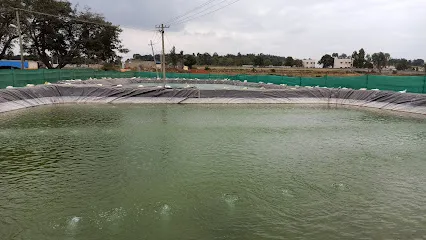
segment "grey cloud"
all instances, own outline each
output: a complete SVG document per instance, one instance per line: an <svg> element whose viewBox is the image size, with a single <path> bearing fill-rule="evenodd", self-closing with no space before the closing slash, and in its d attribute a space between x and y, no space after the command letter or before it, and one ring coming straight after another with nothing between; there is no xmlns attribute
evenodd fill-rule
<svg viewBox="0 0 426 240"><path fill-rule="evenodd" d="M424 44L426 37L426 11L426 0L420 0L292 0L243 0L220 11L171 28L167 33L177 48L189 52L249 53L249 52L274 54L304 58L311 57L316 58L327 52L344 52L348 54L362 47L368 52L385 51L396 57L419 58L426 58L426 48ZM74 3L80 2L81 7L87 5L96 11L104 14L106 18L116 24L122 25L127 32L123 37L124 43L133 52L144 52L149 53L148 42L153 33L145 34L144 31L151 30L158 24L183 13L207 1L205 0L159 0L155 1L137 0L123 0L119 2L110 0L70 0ZM140 31L126 30L129 28L142 30ZM134 38L139 38L137 42Z"/></svg>

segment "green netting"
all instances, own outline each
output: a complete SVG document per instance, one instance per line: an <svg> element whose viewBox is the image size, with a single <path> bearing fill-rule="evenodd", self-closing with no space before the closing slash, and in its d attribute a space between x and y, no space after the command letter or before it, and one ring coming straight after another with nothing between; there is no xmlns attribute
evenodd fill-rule
<svg viewBox="0 0 426 240"><path fill-rule="evenodd" d="M109 77L109 73L105 71L95 71L94 74L94 78L99 78L97 79L105 78Z"/></svg>
<svg viewBox="0 0 426 240"><path fill-rule="evenodd" d="M363 76L349 77L327 77L326 82L326 87L333 88L338 88L343 87L355 89L367 88L367 75Z"/></svg>
<svg viewBox="0 0 426 240"><path fill-rule="evenodd" d="M15 70L0 70L0 88L6 88L8 86L14 86L14 78L13 71Z"/></svg>
<svg viewBox="0 0 426 240"><path fill-rule="evenodd" d="M310 86L315 87L313 86L325 87L326 85L326 77L302 77L301 80L301 86Z"/></svg>
<svg viewBox="0 0 426 240"><path fill-rule="evenodd" d="M61 77L61 70L41 70L43 71L44 79L45 82L56 83Z"/></svg>
<svg viewBox="0 0 426 240"><path fill-rule="evenodd" d="M135 72L135 77L146 78L156 78L157 76L158 75L154 72Z"/></svg>
<svg viewBox="0 0 426 240"><path fill-rule="evenodd" d="M169 73L168 73L167 78L206 79L227 79L251 82L260 82L278 84L286 84L290 86L324 86L334 88L345 87L355 89L365 88L374 89L397 91L407 90L408 92L419 93L426 93L426 76L373 76L369 75L352 77L321 77L317 78L277 76L273 75L234 75L212 74ZM0 70L0 88L4 88L8 86L23 87L29 84L42 84L46 82L54 83L60 80L82 79L83 80L91 78L129 78L133 77L152 78L156 78L156 72L127 72L103 71L88 69L64 70L50 70L41 69L37 70Z"/></svg>
<svg viewBox="0 0 426 240"><path fill-rule="evenodd" d="M211 74L209 75L210 79L230 79L230 76L228 75L215 74Z"/></svg>
<svg viewBox="0 0 426 240"><path fill-rule="evenodd" d="M23 87L27 85L28 84L35 84L33 85L39 84L43 84L45 81L44 70L15 70L13 71L14 81L14 86L17 87Z"/></svg>
<svg viewBox="0 0 426 240"><path fill-rule="evenodd" d="M81 69L73 71L73 78L76 79L86 80L90 78L94 78L95 76L95 71L93 70L90 71L86 70L79 70Z"/></svg>
<svg viewBox="0 0 426 240"><path fill-rule="evenodd" d="M67 70L60 70L59 72L60 76L60 80L69 80L73 79L74 74L73 71Z"/></svg>
<svg viewBox="0 0 426 240"><path fill-rule="evenodd" d="M283 76L282 80L282 84L285 84L291 86L296 86L296 85L300 86L301 84L301 78L299 77L291 77Z"/></svg>
<svg viewBox="0 0 426 240"><path fill-rule="evenodd" d="M189 74L189 78L194 79L201 79L205 80L206 79L210 79L210 75L208 74Z"/></svg>
<svg viewBox="0 0 426 240"><path fill-rule="evenodd" d="M276 76L270 75L272 76L260 76L258 77L258 81L265 82L263 83L268 83L277 84L278 85L283 83L283 77L281 76Z"/></svg>
<svg viewBox="0 0 426 240"><path fill-rule="evenodd" d="M236 75L235 78L230 77L232 78L229 79L235 80L251 82L256 83L260 81L258 75Z"/></svg>
<svg viewBox="0 0 426 240"><path fill-rule="evenodd" d="M408 92L419 93L426 93L424 92L426 77L416 76L368 76L368 88L371 89L389 90L394 91L400 91L407 90Z"/></svg>

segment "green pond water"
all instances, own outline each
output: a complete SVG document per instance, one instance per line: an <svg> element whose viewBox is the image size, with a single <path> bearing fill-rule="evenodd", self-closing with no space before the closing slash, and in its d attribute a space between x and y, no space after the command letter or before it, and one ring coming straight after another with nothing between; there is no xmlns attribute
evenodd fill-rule
<svg viewBox="0 0 426 240"><path fill-rule="evenodd" d="M426 239L426 121L420 118L416 119L367 111L289 106L242 105L70 105L38 107L0 115L0 239L40 239L44 240L111 239L122 240L143 239Z"/></svg>

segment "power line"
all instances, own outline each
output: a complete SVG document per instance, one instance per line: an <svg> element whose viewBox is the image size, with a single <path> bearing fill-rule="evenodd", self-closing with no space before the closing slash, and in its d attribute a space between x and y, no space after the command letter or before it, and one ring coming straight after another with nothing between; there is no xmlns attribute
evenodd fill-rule
<svg viewBox="0 0 426 240"><path fill-rule="evenodd" d="M153 40L154 44L156 44L160 43L161 35L160 36L159 31L156 31L156 34Z"/></svg>
<svg viewBox="0 0 426 240"><path fill-rule="evenodd" d="M192 12L197 10L203 8L213 2L217 0L208 0L208 1L188 11L181 15L179 15L165 22L168 24L174 21L176 21L181 18L187 15Z"/></svg>
<svg viewBox="0 0 426 240"><path fill-rule="evenodd" d="M173 23L179 22L192 17L201 13L203 13L212 9L213 8L214 8L219 5L224 4L222 3L229 1L227 0L221 0L221 1L214 4L204 9L201 9L201 11L193 12L195 13L189 14L189 15L175 21L173 21L169 24L175 24Z"/></svg>
<svg viewBox="0 0 426 240"><path fill-rule="evenodd" d="M169 44L170 49L174 46L171 42L167 36L168 35L165 35L166 39Z"/></svg>
<svg viewBox="0 0 426 240"><path fill-rule="evenodd" d="M211 14L225 8L238 2L242 0L234 0L234 1L227 4L212 11L206 13L199 16L196 16L199 14L206 11L204 11L200 12L192 16L177 22L172 25L177 25L185 23L198 18ZM220 3L227 1L225 0Z"/></svg>
<svg viewBox="0 0 426 240"><path fill-rule="evenodd" d="M74 21L79 22L93 24L108 27L118 27L111 24L101 23L84 20L72 17L68 17L57 15L41 12L30 10L19 8L12 8L13 10L17 10L25 12L37 14L47 16L54 17L66 21L65 19L73 20Z"/></svg>

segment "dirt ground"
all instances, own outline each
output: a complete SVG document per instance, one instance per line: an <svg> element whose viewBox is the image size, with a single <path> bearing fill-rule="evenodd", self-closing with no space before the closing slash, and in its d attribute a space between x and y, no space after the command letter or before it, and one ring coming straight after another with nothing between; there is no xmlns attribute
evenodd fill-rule
<svg viewBox="0 0 426 240"><path fill-rule="evenodd" d="M372 70L366 70L362 69L358 70L352 69L317 69L295 68L256 68L230 67L213 67L211 65L207 71L204 66L197 66L193 69L189 71L193 73L206 74L216 74L235 75L239 74L250 75L277 75L293 77L321 77L326 75L331 76L359 76L363 75L368 74L380 75L379 73ZM426 75L421 72L403 72L393 73L390 71L383 71L381 75L401 76ZM171 68L166 70L169 72L180 72L182 73L187 71L185 71Z"/></svg>

